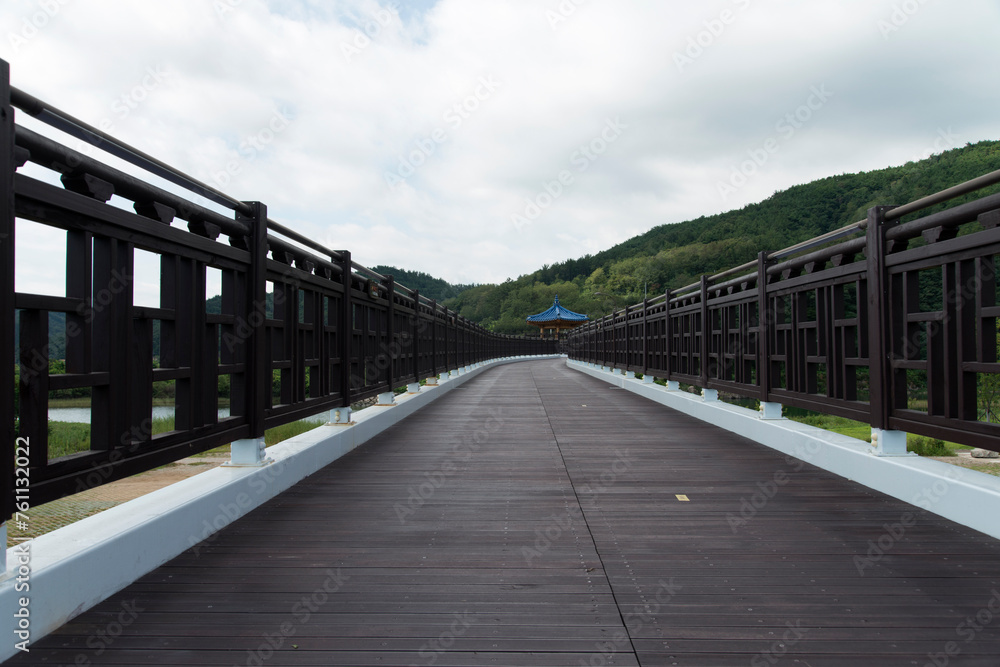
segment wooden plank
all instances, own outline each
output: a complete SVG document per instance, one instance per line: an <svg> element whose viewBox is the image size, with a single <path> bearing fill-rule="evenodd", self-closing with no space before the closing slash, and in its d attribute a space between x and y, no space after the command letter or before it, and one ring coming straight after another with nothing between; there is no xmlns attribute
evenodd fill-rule
<svg viewBox="0 0 1000 667"><path fill-rule="evenodd" d="M921 665L958 638L963 622L1000 601L1000 545L997 541L876 492L573 371L557 360L500 366L474 379L67 624L9 664L70 664L82 654L94 665L223 665L266 664L299 665L743 665L785 643L784 662L813 665ZM954 664L995 665L1000 654L999 623L983 623ZM128 605L141 610L115 640L105 645L92 639L117 622ZM881 540L882 554L867 551Z"/></svg>

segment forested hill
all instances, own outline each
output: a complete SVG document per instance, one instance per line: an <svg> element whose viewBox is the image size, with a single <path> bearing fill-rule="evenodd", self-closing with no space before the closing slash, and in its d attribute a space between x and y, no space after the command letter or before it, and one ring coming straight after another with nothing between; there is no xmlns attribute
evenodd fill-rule
<svg viewBox="0 0 1000 667"><path fill-rule="evenodd" d="M524 325L525 317L549 307L556 293L564 306L594 317L642 300L645 289L650 295L698 281L699 275L717 272L755 259L760 250L778 250L865 218L869 206L903 204L1000 168L1000 141L984 141L905 165L875 171L829 177L781 191L763 201L734 211L674 224L664 224L598 254L562 262L499 285L482 285L467 290L447 303L449 307L497 332L514 333L535 330Z"/></svg>
<svg viewBox="0 0 1000 667"><path fill-rule="evenodd" d="M396 283L412 290L417 290L421 296L440 302L456 297L462 292L473 286L458 284L454 285L423 272L415 272L384 265L378 265L370 268L376 272L384 276L392 275Z"/></svg>

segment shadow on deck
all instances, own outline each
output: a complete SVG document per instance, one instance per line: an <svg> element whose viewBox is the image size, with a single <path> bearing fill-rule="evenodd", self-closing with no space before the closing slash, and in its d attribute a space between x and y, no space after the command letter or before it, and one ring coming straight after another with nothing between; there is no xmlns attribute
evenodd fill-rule
<svg viewBox="0 0 1000 667"><path fill-rule="evenodd" d="M1000 665L1000 542L572 370L558 360L512 364L488 371L77 618L7 664L120 665L660 665L700 666L755 665L853 666Z"/></svg>

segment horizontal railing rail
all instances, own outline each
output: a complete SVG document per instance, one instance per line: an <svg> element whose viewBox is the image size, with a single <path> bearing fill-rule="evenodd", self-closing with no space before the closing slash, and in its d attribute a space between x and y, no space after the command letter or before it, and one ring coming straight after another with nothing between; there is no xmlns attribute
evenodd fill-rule
<svg viewBox="0 0 1000 667"><path fill-rule="evenodd" d="M264 203L237 200L10 85L8 65L0 60L0 148L4 194L0 238L1 265L0 306L9 323L0 334L0 353L7 355L0 386L5 431L3 475L9 489L15 489L14 466L19 444L28 455L16 463L29 478L33 506L241 439L263 437L265 430L492 358L554 353L554 341L492 333L441 305L353 261L349 250L333 250L270 218ZM15 237L32 223L65 234L65 283L57 296L15 290ZM67 454L50 448L48 412L52 391L77 390L90 407L89 445ZM142 169L140 177L130 174L16 123L15 109ZM153 262L160 278L157 306L136 303L136 264ZM172 397L174 425L162 434L154 425L152 410L156 393ZM231 211L230 217L144 180L150 174ZM55 326L65 349L64 370L53 371ZM209 270L221 280L218 306L209 310ZM59 186L21 172L29 164L59 178ZM13 493L4 493L4 518L15 509Z"/></svg>
<svg viewBox="0 0 1000 667"><path fill-rule="evenodd" d="M564 339L570 358L766 402L773 402L862 421L877 429L897 430L1000 451L1000 364L998 358L997 256L1000 252L1000 194L984 194L964 204L954 201L1000 182L1000 170L899 207L874 206L865 220L775 252L760 252L757 260L711 275L572 330ZM932 213L927 210L950 202L952 206Z"/></svg>

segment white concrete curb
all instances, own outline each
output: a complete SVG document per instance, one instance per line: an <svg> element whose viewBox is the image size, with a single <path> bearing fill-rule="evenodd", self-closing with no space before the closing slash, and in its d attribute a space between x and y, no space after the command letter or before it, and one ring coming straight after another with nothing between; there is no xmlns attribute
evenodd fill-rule
<svg viewBox="0 0 1000 667"><path fill-rule="evenodd" d="M761 419L759 412L717 401L705 401L701 396L679 391L670 391L662 386L624 377L581 362L567 360L568 367L622 388L811 464L999 539L1000 533L1000 478L980 472L917 456L881 457L873 455L871 445L864 441L785 419Z"/></svg>
<svg viewBox="0 0 1000 667"><path fill-rule="evenodd" d="M434 386L423 387L419 393L399 395L393 407L375 407L352 413L355 425L324 425L266 449L272 463L263 467L218 467L115 507L24 543L28 554L16 547L7 550L8 569L0 585L0 613L5 641L0 642L0 661L15 655L19 620L14 614L27 607L31 642L40 638L206 538L357 447L389 427L491 367L517 361L560 358L556 355L493 360ZM18 572L27 560L28 576Z"/></svg>

